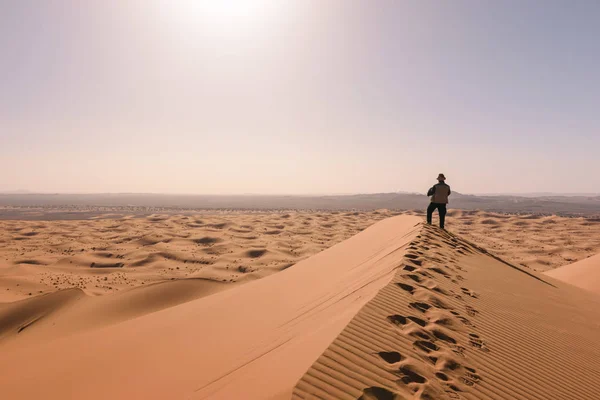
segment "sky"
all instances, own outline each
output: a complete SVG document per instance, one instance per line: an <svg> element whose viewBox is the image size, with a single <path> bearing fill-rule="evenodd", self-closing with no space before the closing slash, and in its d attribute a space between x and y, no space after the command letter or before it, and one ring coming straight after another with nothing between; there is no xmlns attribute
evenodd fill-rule
<svg viewBox="0 0 600 400"><path fill-rule="evenodd" d="M309 194L426 191L442 171L455 191L466 193L599 193L598 154L600 150L600 1L516 0L512 1L282 0L0 0L0 191L66 192L71 193L120 192L215 194Z"/></svg>

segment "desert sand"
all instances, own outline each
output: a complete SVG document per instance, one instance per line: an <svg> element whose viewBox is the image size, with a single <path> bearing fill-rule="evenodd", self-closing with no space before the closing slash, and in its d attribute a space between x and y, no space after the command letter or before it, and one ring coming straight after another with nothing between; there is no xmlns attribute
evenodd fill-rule
<svg viewBox="0 0 600 400"><path fill-rule="evenodd" d="M351 212L321 213L221 213L209 212L184 216L163 214L137 218L127 216L117 219L106 218L111 215L85 220L43 220L39 221L13 220L0 221L0 302L7 302L68 288L76 287L91 295L108 294L171 279L195 278L218 283L237 283L256 279L287 268L297 262L350 237L375 222L398 213L386 211L375 211L366 213Z"/></svg>
<svg viewBox="0 0 600 400"><path fill-rule="evenodd" d="M552 270L546 272L546 275L578 287L600 294L600 254L588 258L569 265Z"/></svg>
<svg viewBox="0 0 600 400"><path fill-rule="evenodd" d="M568 217L536 215L517 215L493 213L481 211L471 211L453 210L449 212L448 223L451 230L465 238L478 244L498 256L515 264L540 272L547 271L581 260L600 253L600 219L593 217Z"/></svg>
<svg viewBox="0 0 600 400"><path fill-rule="evenodd" d="M7 293L0 304L0 396L12 399L115 398L316 399L600 399L599 294L580 288L534 270L540 265L550 268L568 264L564 253L527 253L532 248L570 246L567 258L579 261L597 249L591 234L598 226L584 219L551 217L533 218L476 213L454 214L448 220L449 233L423 224L422 216L381 213L291 214L248 214L200 216L157 216L131 219L80 221L4 221L1 289ZM567 269L596 260L589 259L556 270ZM580 281L593 267L577 275Z"/></svg>

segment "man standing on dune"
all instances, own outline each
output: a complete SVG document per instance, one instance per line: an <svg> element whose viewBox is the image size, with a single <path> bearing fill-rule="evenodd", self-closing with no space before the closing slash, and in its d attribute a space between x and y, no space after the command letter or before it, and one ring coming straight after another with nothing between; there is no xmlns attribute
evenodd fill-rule
<svg viewBox="0 0 600 400"><path fill-rule="evenodd" d="M437 179L439 182L429 189L427 196L431 196L431 202L427 209L427 223L431 225L433 213L437 208L439 214L440 224L440 228L444 229L446 212L447 212L447 208L448 198L451 193L450 186L445 183L445 178L444 174L440 173Z"/></svg>

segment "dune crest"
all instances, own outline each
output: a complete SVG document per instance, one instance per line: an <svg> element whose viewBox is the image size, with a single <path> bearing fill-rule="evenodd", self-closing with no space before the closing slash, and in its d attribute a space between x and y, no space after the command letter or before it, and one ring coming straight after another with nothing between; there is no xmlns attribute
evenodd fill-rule
<svg viewBox="0 0 600 400"><path fill-rule="evenodd" d="M600 396L599 368L600 364L600 346L597 342L597 322L600 315L600 299L492 256L484 249L454 235L426 225L407 250L406 265L397 271L394 277L354 318L298 382L293 393L294 399L540 399L591 399Z"/></svg>

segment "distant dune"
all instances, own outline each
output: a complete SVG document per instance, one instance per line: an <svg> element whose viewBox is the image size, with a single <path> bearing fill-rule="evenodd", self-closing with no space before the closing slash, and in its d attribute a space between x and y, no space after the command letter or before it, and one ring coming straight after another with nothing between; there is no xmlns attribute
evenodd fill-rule
<svg viewBox="0 0 600 400"><path fill-rule="evenodd" d="M546 275L578 287L600 294L600 253L598 255L546 272Z"/></svg>
<svg viewBox="0 0 600 400"><path fill-rule="evenodd" d="M192 195L128 194L84 194L80 195L64 194L0 194L0 206L8 207L55 208L55 218L71 219L113 211L146 215L156 211L205 209L272 210L278 209L329 210L365 210L388 209L401 210L423 209L429 200L425 195L402 193L381 193L375 194L341 195L331 196L276 196L254 195L226 196ZM570 197L550 196L540 197L498 196L475 196L452 193L450 207L456 209L519 213L600 216L600 196L580 196ZM0 218L19 218L36 219L35 210L11 209L0 209Z"/></svg>
<svg viewBox="0 0 600 400"><path fill-rule="evenodd" d="M451 230L474 242L479 244L495 254L518 265L538 271L547 271L587 258L600 252L600 219L592 217L574 217L568 218L552 215L548 216L536 215L510 215L480 211L450 210L448 218L448 223Z"/></svg>
<svg viewBox="0 0 600 400"><path fill-rule="evenodd" d="M210 286L228 288L230 284L252 281L288 268L298 262L351 237L376 222L396 214L388 211L362 213L352 212L318 213L280 212L268 213L193 213L185 215L154 214L141 218L108 218L80 220L0 220L0 302L17 300L62 289L76 287L93 296L119 292L143 285L149 285L172 279L201 279L221 284ZM207 288L208 284L195 280L195 284ZM45 218L52 218L52 214L42 213Z"/></svg>

